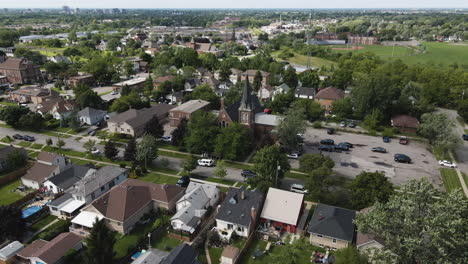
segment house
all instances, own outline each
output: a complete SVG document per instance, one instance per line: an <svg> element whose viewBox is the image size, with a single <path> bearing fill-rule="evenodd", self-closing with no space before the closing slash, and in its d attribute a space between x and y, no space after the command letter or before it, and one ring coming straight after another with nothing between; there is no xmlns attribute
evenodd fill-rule
<svg viewBox="0 0 468 264"><path fill-rule="evenodd" d="M57 194L66 191L83 178L88 174L94 172L95 170L90 168L86 166L72 164L72 165L66 168L59 173L52 177L48 179L44 182L44 187L46 187L47 191L52 192L50 193Z"/></svg>
<svg viewBox="0 0 468 264"><path fill-rule="evenodd" d="M89 74L84 74L86 75L81 75L69 77L67 81L67 84L70 86L75 87L80 84L87 85L91 87L92 86L95 84L95 79L93 75Z"/></svg>
<svg viewBox="0 0 468 264"><path fill-rule="evenodd" d="M373 255L376 250L384 248L385 245L385 241L371 234L367 234L359 232L357 232L356 239L356 247L360 252L369 256L370 257Z"/></svg>
<svg viewBox="0 0 468 264"><path fill-rule="evenodd" d="M24 248L24 245L18 241L13 241L4 247L0 249L0 264L12 264L15 262L15 258L16 254Z"/></svg>
<svg viewBox="0 0 468 264"><path fill-rule="evenodd" d="M184 85L184 91L188 92L192 92L196 87L202 84L202 83L201 79L195 78L190 78L192 79L187 79Z"/></svg>
<svg viewBox="0 0 468 264"><path fill-rule="evenodd" d="M207 210L215 205L219 199L219 189L215 185L209 184L203 184L191 181L187 188L185 195L178 200L176 206L177 212L171 219L171 225L174 230L179 230L193 234L204 217Z"/></svg>
<svg viewBox="0 0 468 264"><path fill-rule="evenodd" d="M86 107L78 112L77 116L81 123L89 125L94 125L103 121L105 116L107 115L107 111L96 109L90 107Z"/></svg>
<svg viewBox="0 0 468 264"><path fill-rule="evenodd" d="M192 49L198 52L199 53L211 53L217 56L221 56L222 55L222 51L217 48L213 43L196 43L194 39L192 37L192 41L186 44L187 47Z"/></svg>
<svg viewBox="0 0 468 264"><path fill-rule="evenodd" d="M245 81L247 78L252 84L254 81L254 79L257 72L257 70L247 70L241 74L241 81ZM269 77L269 73L264 71L260 71L260 72L262 76L262 85L266 85L268 82Z"/></svg>
<svg viewBox="0 0 468 264"><path fill-rule="evenodd" d="M229 245L225 247L221 255L221 264L235 264L239 257L240 252L238 248L230 245Z"/></svg>
<svg viewBox="0 0 468 264"><path fill-rule="evenodd" d="M419 125L419 122L417 118L407 115L396 115L391 118L391 126L397 128L400 132L407 133L416 133Z"/></svg>
<svg viewBox="0 0 468 264"><path fill-rule="evenodd" d="M294 234L300 218L303 212L304 206L303 208L304 195L302 194L292 192L269 187L268 191L260 217L263 227L269 229L273 228L275 231L286 232Z"/></svg>
<svg viewBox="0 0 468 264"><path fill-rule="evenodd" d="M40 81L42 77L39 66L38 66L27 60L23 58L7 58L5 62L0 63L0 75L6 76L9 83L14 84L29 84L34 83Z"/></svg>
<svg viewBox="0 0 468 264"><path fill-rule="evenodd" d="M297 98L308 99L313 100L314 98L315 93L315 89L314 88L304 87L300 87L295 90L295 97Z"/></svg>
<svg viewBox="0 0 468 264"><path fill-rule="evenodd" d="M49 210L50 214L62 219L68 219L72 218L78 214L79 210L82 207L87 204L83 201L74 199L71 193L68 192L48 203Z"/></svg>
<svg viewBox="0 0 468 264"><path fill-rule="evenodd" d="M316 245L323 247L328 247L332 249L336 249L345 248L353 242L355 231L355 226L353 222L357 213L352 210L337 207L320 203L318 203L311 219L307 231L310 235L310 243Z"/></svg>
<svg viewBox="0 0 468 264"><path fill-rule="evenodd" d="M56 55L54 56L48 57L48 60L55 63L60 63L69 64L73 63L65 56L61 55Z"/></svg>
<svg viewBox="0 0 468 264"><path fill-rule="evenodd" d="M23 185L35 189L40 189L43 185L45 181L52 177L56 175L69 166L65 160L64 156L57 154L43 151L38 155L37 160L34 164L21 179Z"/></svg>
<svg viewBox="0 0 468 264"><path fill-rule="evenodd" d="M214 77L205 77L207 78L202 78L201 80L201 84L206 84L212 88L214 90L216 90L218 87L219 83L218 79L217 81Z"/></svg>
<svg viewBox="0 0 468 264"><path fill-rule="evenodd" d="M201 264L198 260L198 255L197 251L190 246L190 245L183 243L172 250L167 257L163 259L163 261L159 264Z"/></svg>
<svg viewBox="0 0 468 264"><path fill-rule="evenodd" d="M26 261L32 264L50 264L61 263L63 262L63 258L66 252L71 249L80 250L82 247L82 237L70 232L62 233L50 241L46 241L41 239L33 241L32 243L16 254L21 259Z"/></svg>
<svg viewBox="0 0 468 264"><path fill-rule="evenodd" d="M108 126L108 130L113 133L127 134L133 136L140 136L144 134L147 123L155 116L157 117L160 123L167 122L167 118L171 110L175 109L175 106L167 104L157 104L149 108L135 109L130 109L111 118L107 121Z"/></svg>
<svg viewBox="0 0 468 264"><path fill-rule="evenodd" d="M238 235L247 238L254 230L263 205L264 195L258 190L247 190L245 186L238 189L230 187L223 202L217 207L216 224L216 229L221 238L229 241L233 232L234 232Z"/></svg>
<svg viewBox="0 0 468 264"><path fill-rule="evenodd" d="M239 81L241 80L242 72L243 71L233 68L229 69L231 70L231 75L230 73L229 80L234 84L235 84Z"/></svg>
<svg viewBox="0 0 468 264"><path fill-rule="evenodd" d="M321 89L320 89L315 96L314 100L318 102L328 113L331 109L331 105L334 101L342 99L345 97L345 92L342 90L338 89L334 87L329 87Z"/></svg>
<svg viewBox="0 0 468 264"><path fill-rule="evenodd" d="M170 211L175 210L176 202L184 193L184 188L175 185L159 184L132 179L128 179L116 186L115 186L108 192L104 194L82 209L80 213L72 221L71 231L82 235L86 235L92 227L96 219L106 219L106 223L109 228L122 234L128 234L134 227L143 215L153 210L157 210L163 208Z"/></svg>
<svg viewBox="0 0 468 264"><path fill-rule="evenodd" d="M273 98L274 96L274 95L288 93L291 88L285 83L283 83L280 85L275 87L273 91Z"/></svg>
<svg viewBox="0 0 468 264"><path fill-rule="evenodd" d="M70 192L75 200L83 201L87 204L99 197L106 192L116 185L117 185L124 181L129 176L126 169L115 166L107 165L91 173L86 174L84 177L74 184L73 188Z"/></svg>
<svg viewBox="0 0 468 264"><path fill-rule="evenodd" d="M25 149L21 148L17 148L12 146L7 146L0 148L0 172L3 171L10 169L8 168L9 164L8 163L8 156L16 151L18 151L26 157L27 157L27 153Z"/></svg>
<svg viewBox="0 0 468 264"><path fill-rule="evenodd" d="M164 257L165 259L169 254L170 253L162 250L151 248L136 258L131 264L159 264L163 261Z"/></svg>
<svg viewBox="0 0 468 264"><path fill-rule="evenodd" d="M274 89L272 86L268 85L262 85L258 92L258 97L261 101L265 101L271 99L273 96Z"/></svg>
<svg viewBox="0 0 468 264"><path fill-rule="evenodd" d="M20 103L28 103L30 102L36 105L51 99L60 98L59 93L51 89L46 88L42 88L35 86L30 86L12 91L9 94L9 100Z"/></svg>
<svg viewBox="0 0 468 264"><path fill-rule="evenodd" d="M131 89L129 90L139 89L143 89L146 81L146 77L138 77L136 78L135 78L127 80L113 84L112 86L114 90L115 91L120 93L120 92L124 86L127 86Z"/></svg>
<svg viewBox="0 0 468 264"><path fill-rule="evenodd" d="M172 127L177 127L182 119L184 119L184 118L188 120L193 113L200 110L208 110L209 105L210 103L206 101L198 99L196 100L191 100L180 105L174 108L169 111L169 122Z"/></svg>
<svg viewBox="0 0 468 264"><path fill-rule="evenodd" d="M73 100L68 100L61 97L56 97L58 98L53 98L46 101L40 103L35 107L35 111L43 116L48 113L52 115L55 119L59 120L63 120L67 118L74 112L78 109L77 103Z"/></svg>
<svg viewBox="0 0 468 264"><path fill-rule="evenodd" d="M156 88L160 86L159 85L166 81L172 82L174 80L175 76L173 75L167 75L163 76L160 76L154 79L153 83Z"/></svg>

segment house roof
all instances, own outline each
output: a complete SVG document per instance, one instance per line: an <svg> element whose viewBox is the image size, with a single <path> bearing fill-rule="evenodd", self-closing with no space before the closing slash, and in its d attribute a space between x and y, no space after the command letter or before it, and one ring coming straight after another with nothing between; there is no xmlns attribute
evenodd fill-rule
<svg viewBox="0 0 468 264"><path fill-rule="evenodd" d="M354 236L354 232L355 226L353 222L356 212L352 210L336 207L324 204L318 203L314 211L314 213L309 223L308 230L306 230L310 233L314 233L324 235L330 237L347 241L352 241Z"/></svg>
<svg viewBox="0 0 468 264"><path fill-rule="evenodd" d="M96 190L112 180L118 176L126 172L126 169L115 166L107 165L87 175L80 180L75 184L76 187L71 192L78 195L86 196L90 194Z"/></svg>
<svg viewBox="0 0 468 264"><path fill-rule="evenodd" d="M40 183L44 182L52 173L58 166L54 165L49 165L38 162L35 162L35 163L27 172L22 178Z"/></svg>
<svg viewBox="0 0 468 264"><path fill-rule="evenodd" d="M130 109L113 117L108 120L108 123L126 123L131 126L135 130L143 129L146 124L152 117L156 115L160 121L165 118L169 111L175 107L175 106L167 104L158 104L149 108L135 109Z"/></svg>
<svg viewBox="0 0 468 264"><path fill-rule="evenodd" d="M169 252L167 252L157 249L152 248L139 256L138 258L134 260L131 264L157 264L161 263L162 260L169 255Z"/></svg>
<svg viewBox="0 0 468 264"><path fill-rule="evenodd" d="M100 115L104 115L108 113L107 112L102 110L96 109L90 107L86 107L78 112L77 115L81 117L92 117Z"/></svg>
<svg viewBox="0 0 468 264"><path fill-rule="evenodd" d="M170 110L172 112L178 111L191 114L192 113L210 104L208 101L198 99L196 100L191 100Z"/></svg>
<svg viewBox="0 0 468 264"><path fill-rule="evenodd" d="M254 114L262 112L263 108L260 103L257 96L253 93L248 80L246 80L244 86L241 100L234 103L225 108L226 113L229 115L230 119L234 122L239 122L239 109L247 110L255 112Z"/></svg>
<svg viewBox="0 0 468 264"><path fill-rule="evenodd" d="M37 160L40 161L51 163L52 163L59 154L43 151L41 151L37 157Z"/></svg>
<svg viewBox="0 0 468 264"><path fill-rule="evenodd" d="M230 259L236 259L239 254L239 249L236 247L229 245L224 248L224 249L221 256Z"/></svg>
<svg viewBox="0 0 468 264"><path fill-rule="evenodd" d="M218 189L215 184L209 184L199 183L194 181L190 181L189 185L187 186L186 193L187 194L191 193L192 191L197 189L201 187L203 191L207 196L207 197L211 199L214 198L215 194L217 194L219 190ZM182 196L181 200L183 198Z"/></svg>
<svg viewBox="0 0 468 264"><path fill-rule="evenodd" d="M73 198L72 194L67 192L59 197L48 203L48 206L57 207L63 204L69 200L69 199L73 199Z"/></svg>
<svg viewBox="0 0 468 264"><path fill-rule="evenodd" d="M24 258L30 258L34 257L38 258L46 263L54 263L63 257L67 250L73 248L81 242L82 238L74 233L69 232L65 232L60 234L49 242L42 240L37 240L27 247L18 253L18 255Z"/></svg>
<svg viewBox="0 0 468 264"><path fill-rule="evenodd" d="M253 70L248 70L242 73L242 75L247 76L255 76L255 75L257 71L258 70L255 70L251 69ZM263 78L264 77L268 77L270 75L269 73L264 71L260 71L260 72Z"/></svg>
<svg viewBox="0 0 468 264"><path fill-rule="evenodd" d="M14 256L18 252L24 248L24 245L18 241L13 241L4 247L0 249L0 260L6 261L8 259Z"/></svg>
<svg viewBox="0 0 468 264"><path fill-rule="evenodd" d="M300 215L304 197L304 195L302 194L292 192L278 189L274 188L269 188L267 196L264 203L263 209L261 214L261 218L267 219L287 224L296 225L298 221Z"/></svg>
<svg viewBox="0 0 468 264"><path fill-rule="evenodd" d="M46 88L42 88L35 86L29 86L16 90L10 92L13 94L25 95L32 96L41 96L39 97L54 96L52 95L58 96L58 94L56 91Z"/></svg>
<svg viewBox="0 0 468 264"><path fill-rule="evenodd" d="M76 217L72 219L71 223L76 223L76 224L90 228L92 228L95 223L96 223L96 219L99 221L103 219L104 217L100 214L92 212L86 211L81 211Z"/></svg>
<svg viewBox="0 0 468 264"><path fill-rule="evenodd" d="M358 247L369 243L373 241L382 245L385 245L385 241L382 239L375 236L371 234L361 233L362 232L357 232L356 241L356 246Z"/></svg>
<svg viewBox="0 0 468 264"><path fill-rule="evenodd" d="M48 179L48 180L61 189L65 190L71 187L72 186L86 175L91 168L85 166L72 164L72 166L56 175Z"/></svg>
<svg viewBox="0 0 468 264"><path fill-rule="evenodd" d="M24 68L24 64L29 63L23 58L8 58L7 60L2 63L0 63L0 69L14 69L18 70L19 69Z"/></svg>
<svg viewBox="0 0 468 264"><path fill-rule="evenodd" d="M315 94L315 90L314 88L304 87L299 87L301 88L297 88L295 92L296 95L311 96L313 97Z"/></svg>
<svg viewBox="0 0 468 264"><path fill-rule="evenodd" d="M157 77L154 81L154 83L158 84L163 82L166 81L173 81L175 77L174 75L165 75L167 76L163 76Z"/></svg>
<svg viewBox="0 0 468 264"><path fill-rule="evenodd" d="M345 92L342 90L329 86L331 87L329 87L319 90L315 97L318 99L323 99L334 100L343 99L345 96Z"/></svg>
<svg viewBox="0 0 468 264"><path fill-rule="evenodd" d="M174 248L169 254L161 263L162 264L199 264L198 260L197 259L198 253L189 245L184 243Z"/></svg>
<svg viewBox="0 0 468 264"><path fill-rule="evenodd" d="M36 111L39 111L44 114L54 110L58 113L66 113L72 111L78 106L74 100L68 100L61 98L63 97L58 97L56 98L52 98L46 101L41 103L36 107Z"/></svg>
<svg viewBox="0 0 468 264"><path fill-rule="evenodd" d="M237 75L242 74L242 71L234 68L229 69L231 70L231 74Z"/></svg>
<svg viewBox="0 0 468 264"><path fill-rule="evenodd" d="M272 126L278 126L279 123L282 118L281 116L260 112L255 115L255 124L265 125Z"/></svg>
<svg viewBox="0 0 468 264"><path fill-rule="evenodd" d="M416 128L418 127L419 123L418 119L414 117L407 115L395 115L397 116L393 116L391 119L392 126L397 127Z"/></svg>
<svg viewBox="0 0 468 264"><path fill-rule="evenodd" d="M230 187L228 191L226 197L220 206L218 214L216 215L216 219L240 225L245 226L249 226L251 222L251 209L254 208L256 212L259 212L263 203L264 195L258 190L251 191L242 186L240 189ZM242 199L242 192L244 192L244 199Z"/></svg>

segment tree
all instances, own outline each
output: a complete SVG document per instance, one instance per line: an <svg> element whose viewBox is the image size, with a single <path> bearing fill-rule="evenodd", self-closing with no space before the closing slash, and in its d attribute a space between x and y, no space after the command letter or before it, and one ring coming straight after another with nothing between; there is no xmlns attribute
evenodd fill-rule
<svg viewBox="0 0 468 264"><path fill-rule="evenodd" d="M103 108L104 102L102 98L94 91L91 89L89 89L81 93L77 94L76 95L76 103L82 108L83 108L89 107L97 109L101 109Z"/></svg>
<svg viewBox="0 0 468 264"><path fill-rule="evenodd" d="M89 139L88 141L83 144L83 148L87 151L86 152L90 153L94 150L96 145L96 141L94 140Z"/></svg>
<svg viewBox="0 0 468 264"><path fill-rule="evenodd" d="M211 87L207 84L203 84L198 86L197 86L189 96L189 99L193 100L195 99L199 99L207 101L211 103L212 110L213 109L219 109L220 105L220 100L219 98Z"/></svg>
<svg viewBox="0 0 468 264"><path fill-rule="evenodd" d="M129 161L135 161L136 159L136 151L137 147L136 143L136 139L132 137L127 144L125 149L124 156L124 160Z"/></svg>
<svg viewBox="0 0 468 264"><path fill-rule="evenodd" d="M182 118L179 123L177 127L172 131L171 136L171 141L172 145L180 148L184 148L184 138L187 132L187 124L188 122L186 118Z"/></svg>
<svg viewBox="0 0 468 264"><path fill-rule="evenodd" d="M256 92L258 92L262 85L262 82L263 78L261 72L262 71L256 71L252 85L253 90Z"/></svg>
<svg viewBox="0 0 468 264"><path fill-rule="evenodd" d="M147 107L151 106L150 105L149 101L144 101L140 95L139 96L137 92L131 92L130 94L126 96L122 96L114 101L111 105L109 109L110 112L116 112L120 113L128 110L129 109L139 109Z"/></svg>
<svg viewBox="0 0 468 264"><path fill-rule="evenodd" d="M316 71L310 70L306 70L299 75L299 80L300 80L303 87L307 87L316 89L317 88L318 88L320 84L320 80L318 75Z"/></svg>
<svg viewBox="0 0 468 264"><path fill-rule="evenodd" d="M254 171L258 174L251 181L252 186L260 189L261 191L266 192L269 187L276 187L280 186L281 179L283 179L285 172L289 171L290 165L285 155L278 146L272 145L274 146L268 146L261 149L256 153L253 159L254 167Z"/></svg>
<svg viewBox="0 0 468 264"><path fill-rule="evenodd" d="M342 118L352 118L353 116L353 106L352 101L350 97L345 97L344 99L336 100L332 102L331 107L331 112L335 115Z"/></svg>
<svg viewBox="0 0 468 264"><path fill-rule="evenodd" d="M157 138L161 138L164 134L164 129L157 116L158 115L154 115L147 123L145 127L145 132L150 135L151 135Z"/></svg>
<svg viewBox="0 0 468 264"><path fill-rule="evenodd" d="M286 263L291 264L304 264L304 252L310 251L310 243L303 237L296 240L292 243L286 243L286 245L278 247L276 252L272 252L271 255L272 260L271 264L282 264Z"/></svg>
<svg viewBox="0 0 468 264"><path fill-rule="evenodd" d="M467 121L468 123L468 99L463 100L459 101L457 108L458 115L464 119L466 123Z"/></svg>
<svg viewBox="0 0 468 264"><path fill-rule="evenodd" d="M322 166L309 172L309 176L306 182L307 189L309 190L309 196L312 200L317 201L322 201L326 200L330 198L330 188L333 183L331 176L333 172L331 168L324 166Z"/></svg>
<svg viewBox="0 0 468 264"><path fill-rule="evenodd" d="M440 148L445 152L454 149L456 145L460 143L459 137L454 133L453 129L455 126L454 122L449 119L448 116L442 113L426 113L421 116L421 122L418 127L417 133L428 139L430 144Z"/></svg>
<svg viewBox="0 0 468 264"><path fill-rule="evenodd" d="M53 140L51 138L47 138L46 140L46 144L49 146L53 145Z"/></svg>
<svg viewBox="0 0 468 264"><path fill-rule="evenodd" d="M289 66L286 70L283 77L283 82L287 84L291 89L295 89L297 87L298 83L298 78L296 72L296 71L293 67Z"/></svg>
<svg viewBox="0 0 468 264"><path fill-rule="evenodd" d="M233 123L228 126L222 129L216 138L215 144L214 151L218 156L224 159L233 160L240 160L248 155L252 147L252 142L251 133L250 129L243 125L237 123Z"/></svg>
<svg viewBox="0 0 468 264"><path fill-rule="evenodd" d="M222 179L227 176L227 172L225 164L225 162L221 160L217 162L214 172L214 175L219 178L223 178Z"/></svg>
<svg viewBox="0 0 468 264"><path fill-rule="evenodd" d="M17 149L15 149L7 155L6 163L9 170L13 170L24 166L27 164L27 155L23 152Z"/></svg>
<svg viewBox="0 0 468 264"><path fill-rule="evenodd" d="M3 221L0 221L0 241L11 240L17 240L22 238L23 233L26 229L26 225L24 220L22 217L22 213L21 208L16 207L12 206L0 206L0 218Z"/></svg>
<svg viewBox="0 0 468 264"><path fill-rule="evenodd" d="M148 163L153 161L153 160L157 158L158 154L158 144L157 140L154 136L147 134L145 134L140 142L137 144L136 159L138 162L143 163L145 168L149 167L148 166Z"/></svg>
<svg viewBox="0 0 468 264"><path fill-rule="evenodd" d="M297 135L304 133L306 124L305 121L305 117L304 110L300 108L293 108L289 109L284 117L280 122L277 129L278 131L278 137L282 145L286 150L290 151L294 150L298 150L301 142L301 138Z"/></svg>
<svg viewBox="0 0 468 264"><path fill-rule="evenodd" d="M113 263L114 259L115 253L113 248L116 241L114 233L107 227L104 219L100 220L96 219L96 221L93 226L88 237L86 239L86 248L84 252L84 257L85 263L90 264L102 264Z"/></svg>
<svg viewBox="0 0 468 264"><path fill-rule="evenodd" d="M299 159L299 169L304 172L310 172L321 167L333 168L335 164L335 163L331 158L322 154L303 154Z"/></svg>
<svg viewBox="0 0 468 264"><path fill-rule="evenodd" d="M385 248L375 251L373 258L378 263L389 263L393 262L406 264L427 263L446 263L449 258L449 263L465 263L467 259L468 233L468 201L460 189L446 194L438 192L426 178L419 180L411 180L399 189L398 193L390 197L387 203L376 202L370 211L365 214L357 214L355 222L360 232L368 233L382 238L385 242Z"/></svg>
<svg viewBox="0 0 468 264"><path fill-rule="evenodd" d="M205 152L209 153L213 151L217 134L219 130L217 123L217 118L211 113L203 111L198 111L192 114L188 123L187 132L185 139L185 145L187 150L191 153L196 153L200 154Z"/></svg>
<svg viewBox="0 0 468 264"><path fill-rule="evenodd" d="M126 83L123 87L122 85L122 88L120 92L121 96L125 96L129 95L131 91L129 86Z"/></svg>
<svg viewBox="0 0 468 264"><path fill-rule="evenodd" d="M323 118L325 111L325 110L318 102L308 99L303 98L299 98L293 103L292 107L295 108L301 108L303 109L306 116L307 120L312 121L314 121Z"/></svg>
<svg viewBox="0 0 468 264"><path fill-rule="evenodd" d="M4 121L5 121L6 124L11 126L15 128L19 128L20 127L20 123L19 121L21 117L29 113L31 111L27 108L22 106L8 106L0 110L0 119Z"/></svg>
<svg viewBox="0 0 468 264"><path fill-rule="evenodd" d="M367 172L363 171L354 178L349 185L353 207L358 210L368 207L372 205L377 201L383 203L387 202L390 197L393 193L393 185L383 173L379 172Z"/></svg>
<svg viewBox="0 0 468 264"><path fill-rule="evenodd" d="M66 145L65 141L61 140L63 139L58 139L56 143L56 146L60 149Z"/></svg>
<svg viewBox="0 0 468 264"><path fill-rule="evenodd" d="M41 130L44 126L44 118L38 113L29 112L29 113L20 117L17 124L19 128L27 129L35 131L37 131Z"/></svg>
<svg viewBox="0 0 468 264"><path fill-rule="evenodd" d="M105 157L110 158L108 159L113 159L118 155L119 151L116 146L115 142L108 140L105 144L104 151Z"/></svg>
<svg viewBox="0 0 468 264"><path fill-rule="evenodd" d="M182 165L184 172L186 172L188 174L196 168L198 164L198 158L195 156L191 155L185 159Z"/></svg>
<svg viewBox="0 0 468 264"><path fill-rule="evenodd" d="M353 246L349 245L348 247L340 249L336 251L336 257L335 264L367 264L368 262L367 258L363 255Z"/></svg>

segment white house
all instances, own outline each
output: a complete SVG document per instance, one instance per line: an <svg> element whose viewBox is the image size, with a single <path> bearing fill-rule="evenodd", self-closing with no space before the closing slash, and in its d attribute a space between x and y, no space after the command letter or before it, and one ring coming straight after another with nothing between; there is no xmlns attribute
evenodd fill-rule
<svg viewBox="0 0 468 264"><path fill-rule="evenodd" d="M66 162L64 156L58 154L46 152L42 151L37 157L37 161L27 172L21 179L23 185L34 189L38 189L44 186L44 182L58 174L69 166Z"/></svg>
<svg viewBox="0 0 468 264"><path fill-rule="evenodd" d="M96 171L96 170L90 168L86 166L76 165L73 164L63 170L59 173L52 177L47 179L44 183L44 185L47 189L49 191L55 194L66 191L70 188L77 182L87 175Z"/></svg>
<svg viewBox="0 0 468 264"><path fill-rule="evenodd" d="M77 117L78 117L80 122L89 125L94 125L103 121L105 116L107 115L107 112L102 110L95 109L90 107L86 107L77 113Z"/></svg>

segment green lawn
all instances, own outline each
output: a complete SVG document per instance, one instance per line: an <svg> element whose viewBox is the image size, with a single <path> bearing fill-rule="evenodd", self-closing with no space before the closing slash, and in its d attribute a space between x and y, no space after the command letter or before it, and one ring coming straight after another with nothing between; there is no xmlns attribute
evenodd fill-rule
<svg viewBox="0 0 468 264"><path fill-rule="evenodd" d="M4 101L0 101L0 105L9 106L18 106L18 104L13 102Z"/></svg>
<svg viewBox="0 0 468 264"><path fill-rule="evenodd" d="M87 153L71 150L64 148L60 149L56 147L52 146L46 146L42 149L45 151L57 153L61 153L61 154L73 156L77 157L86 158Z"/></svg>
<svg viewBox="0 0 468 264"><path fill-rule="evenodd" d="M0 141L4 143L10 143L14 140L10 137L8 136L6 136L2 138L1 137Z"/></svg>
<svg viewBox="0 0 468 264"><path fill-rule="evenodd" d="M24 141L22 141L17 144L18 145L22 147L30 147L32 143L30 142Z"/></svg>
<svg viewBox="0 0 468 264"><path fill-rule="evenodd" d="M349 52L358 53L371 52L376 54L377 56L390 58L392 57L397 58L406 56L410 55L413 51L409 48L401 46L397 46L393 47L394 46L372 45L359 45L359 47L363 47L363 49L347 50L338 50L336 49L348 48L352 48L352 46L342 45L334 45L330 47L333 52L341 53L345 54Z"/></svg>
<svg viewBox="0 0 468 264"><path fill-rule="evenodd" d="M61 94L65 93L66 92L62 89L60 89L56 87L52 87L51 89Z"/></svg>
<svg viewBox="0 0 468 264"><path fill-rule="evenodd" d="M38 239L50 240L54 238L61 233L67 231L70 225L70 223L71 222L60 219L55 223L53 224L43 231L31 239L31 241Z"/></svg>
<svg viewBox="0 0 468 264"><path fill-rule="evenodd" d="M216 248L210 247L209 250L211 262L213 264L218 264L220 263L220 259L222 254L222 252L224 249L223 247L219 248Z"/></svg>
<svg viewBox="0 0 468 264"><path fill-rule="evenodd" d="M237 182L233 181L219 178L209 177L208 178L204 180L207 181L215 183L223 184L227 185L231 185L231 186L235 184Z"/></svg>
<svg viewBox="0 0 468 264"><path fill-rule="evenodd" d="M6 185L0 187L0 206L10 204L24 197L20 195L15 192L11 192L14 190L19 186L21 185L21 180L19 179Z"/></svg>
<svg viewBox="0 0 468 264"><path fill-rule="evenodd" d="M465 185L468 187L468 175L464 172L462 172L463 177Z"/></svg>
<svg viewBox="0 0 468 264"><path fill-rule="evenodd" d="M174 184L177 182L178 178L179 177L173 177L157 173L147 173L145 176L137 178L140 180L151 182L159 184Z"/></svg>
<svg viewBox="0 0 468 264"><path fill-rule="evenodd" d="M142 236L146 237L149 232L151 231L153 222L152 224L151 220L150 222L144 225L140 225L135 227L131 232L130 234L122 236L122 234L116 233L116 242L114 245L114 250L116 254L115 258L118 259L123 257L127 255L128 249L134 247L138 242L141 238Z"/></svg>
<svg viewBox="0 0 468 264"><path fill-rule="evenodd" d="M152 247L155 248L166 251L170 251L177 246L183 243L181 240L176 239L169 237L167 232L165 233L164 233L155 240L152 243Z"/></svg>
<svg viewBox="0 0 468 264"><path fill-rule="evenodd" d="M238 163L229 161L225 161L225 166L228 167L240 169L251 170L253 169L253 165L247 164Z"/></svg>
<svg viewBox="0 0 468 264"><path fill-rule="evenodd" d="M458 188L462 188L461 185L459 178L456 171L454 169L442 168L441 167L440 171L445 188L447 192L449 192Z"/></svg>
<svg viewBox="0 0 468 264"><path fill-rule="evenodd" d="M30 228L32 232L35 232L39 230L47 225L56 219L57 219L57 217L49 214L43 214L39 220L30 227L32 228Z"/></svg>
<svg viewBox="0 0 468 264"><path fill-rule="evenodd" d="M44 145L36 143L35 143L31 145L30 148L36 149L40 150L38 149L41 149Z"/></svg>
<svg viewBox="0 0 468 264"><path fill-rule="evenodd" d="M447 152L444 152L441 148L433 147L432 148L432 152L436 159L439 160L445 160L452 161L451 157L450 156Z"/></svg>
<svg viewBox="0 0 468 264"><path fill-rule="evenodd" d="M286 172L285 175L286 178L291 178L303 180L306 180L308 176L307 174L303 174L295 172L294 172L288 171L290 172Z"/></svg>
<svg viewBox="0 0 468 264"><path fill-rule="evenodd" d="M280 52L281 51L277 51L272 53L273 58L274 56L279 61L285 61L296 64L303 65L307 65L307 56L296 53L294 53L294 56L285 60L276 57ZM335 65L336 67L336 63L332 61L323 58L315 57L311 57L311 65L315 67L320 68L323 66L330 67L331 65Z"/></svg>
<svg viewBox="0 0 468 264"><path fill-rule="evenodd" d="M173 157L171 158L185 159L191 156L191 154L187 153L188 154L182 153L178 153L174 152L166 151L162 148L161 147L158 151L158 153L160 156Z"/></svg>

